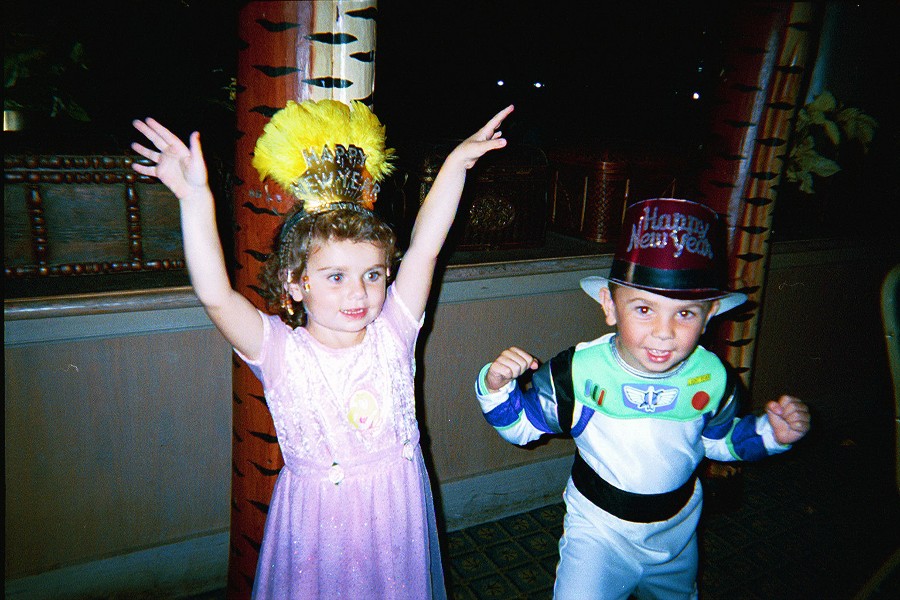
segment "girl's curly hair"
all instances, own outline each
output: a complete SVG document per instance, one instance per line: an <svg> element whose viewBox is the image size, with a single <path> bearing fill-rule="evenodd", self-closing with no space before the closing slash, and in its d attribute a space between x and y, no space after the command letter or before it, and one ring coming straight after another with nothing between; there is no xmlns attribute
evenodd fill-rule
<svg viewBox="0 0 900 600"><path fill-rule="evenodd" d="M272 313L277 315L292 328L305 325L306 315L301 303L294 303L286 293L285 285L299 281L305 268L311 251L316 244L334 240L372 243L384 249L386 261L392 276L401 253L397 247L397 238L391 227L373 212L342 208L312 215L299 215L300 209L290 213L276 235L273 245L274 250L265 262L259 275L260 293ZM293 308L293 314L287 311L286 303Z"/></svg>

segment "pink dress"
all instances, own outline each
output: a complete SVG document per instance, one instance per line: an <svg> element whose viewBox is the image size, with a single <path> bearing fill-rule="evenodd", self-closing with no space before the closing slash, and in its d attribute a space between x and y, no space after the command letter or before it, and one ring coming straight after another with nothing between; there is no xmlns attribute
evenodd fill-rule
<svg viewBox="0 0 900 600"><path fill-rule="evenodd" d="M258 361L246 361L263 383L266 400L273 418L285 465L278 477L269 507L252 596L257 600L326 598L419 600L446 597L430 485L420 448L414 401L415 343L421 324L413 318L391 286L381 315L368 327L363 343L346 349L331 349L320 344L303 328L291 329L275 316L264 315L263 349Z"/></svg>

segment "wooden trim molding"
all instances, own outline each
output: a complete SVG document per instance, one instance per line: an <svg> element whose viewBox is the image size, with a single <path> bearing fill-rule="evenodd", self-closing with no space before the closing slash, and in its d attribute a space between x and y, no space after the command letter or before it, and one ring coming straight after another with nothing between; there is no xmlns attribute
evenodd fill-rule
<svg viewBox="0 0 900 600"><path fill-rule="evenodd" d="M190 286L145 290L133 290L104 293L87 293L58 296L12 299L4 300L4 321L10 321L56 317L65 317L167 309L201 307L200 303Z"/></svg>

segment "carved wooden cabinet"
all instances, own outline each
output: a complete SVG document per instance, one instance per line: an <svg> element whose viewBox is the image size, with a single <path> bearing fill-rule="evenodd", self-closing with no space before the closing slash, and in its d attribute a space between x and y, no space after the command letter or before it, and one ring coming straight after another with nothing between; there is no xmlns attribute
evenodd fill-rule
<svg viewBox="0 0 900 600"><path fill-rule="evenodd" d="M552 149L549 153L551 178L550 191L550 229L597 243L615 242L619 237L624 208L631 203L648 198L673 196L685 187L688 171L688 161L671 149L662 149L648 143L622 143L601 148L584 148L572 147Z"/></svg>
<svg viewBox="0 0 900 600"><path fill-rule="evenodd" d="M460 208L448 238L456 251L482 251L540 247L544 244L547 222L547 204L549 177L547 157L541 148L526 144L510 144L501 152L490 153L481 158L468 175L460 203ZM415 187L410 195L415 204L408 219L411 224L418 206L423 202L439 170L455 143L447 143L426 149L421 163L412 169L412 182Z"/></svg>
<svg viewBox="0 0 900 600"><path fill-rule="evenodd" d="M178 201L158 180L139 175L130 168L135 157L127 155L9 155L4 157L4 274L5 284L16 283L39 289L42 281L91 275L177 271L184 271L185 265L180 229Z"/></svg>

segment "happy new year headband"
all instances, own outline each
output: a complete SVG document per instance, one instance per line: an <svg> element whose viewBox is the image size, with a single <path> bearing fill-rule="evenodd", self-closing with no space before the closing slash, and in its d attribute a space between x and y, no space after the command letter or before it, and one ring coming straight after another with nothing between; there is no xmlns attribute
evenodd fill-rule
<svg viewBox="0 0 900 600"><path fill-rule="evenodd" d="M311 215L336 208L347 208L372 210L379 190L379 182L392 171L393 149L385 149L385 128L371 110L361 102L353 101L349 105L339 101L326 99L317 101L289 102L271 118L256 144L252 163L263 180L270 176L302 204L302 214Z"/></svg>

